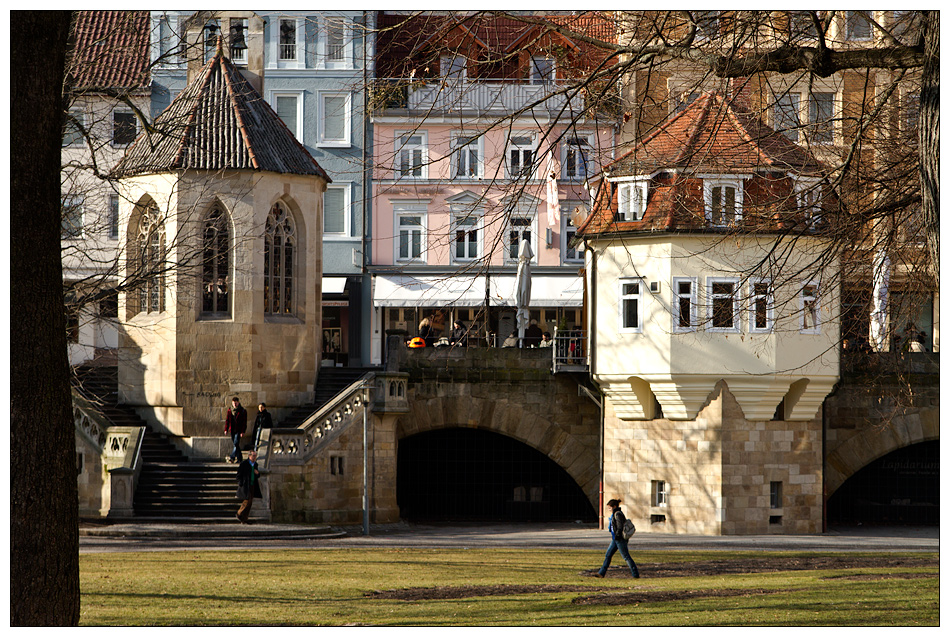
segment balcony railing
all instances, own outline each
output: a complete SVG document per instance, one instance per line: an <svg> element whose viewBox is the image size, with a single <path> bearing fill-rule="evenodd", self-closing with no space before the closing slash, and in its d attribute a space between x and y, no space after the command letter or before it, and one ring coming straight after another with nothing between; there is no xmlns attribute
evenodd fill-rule
<svg viewBox="0 0 950 637"><path fill-rule="evenodd" d="M374 96L376 109L404 109L424 113L436 111L472 112L476 114L489 113L509 113L523 110L580 113L586 108L583 96L563 92L567 85L560 83L542 83L534 84L523 81L503 80L477 80L445 78L428 80L384 79L377 81Z"/></svg>

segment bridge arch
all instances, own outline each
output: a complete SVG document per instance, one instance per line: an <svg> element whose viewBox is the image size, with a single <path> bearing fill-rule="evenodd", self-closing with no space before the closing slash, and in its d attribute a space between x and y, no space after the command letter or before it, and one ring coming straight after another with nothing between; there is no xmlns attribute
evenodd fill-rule
<svg viewBox="0 0 950 637"><path fill-rule="evenodd" d="M473 428L497 433L529 446L547 457L567 473L584 493L594 510L598 511L599 489L599 410L592 403L577 395L576 384L571 395L559 383L530 383L531 387L492 385L492 396L473 396L473 384L440 384L438 389L410 386L409 394L411 411L398 419L396 426L396 442L421 433L452 428ZM454 395L445 395L450 390Z"/></svg>
<svg viewBox="0 0 950 637"><path fill-rule="evenodd" d="M911 413L894 416L888 420L874 426L866 426L829 451L825 463L825 495L828 499L847 479L872 462L892 452L917 443L935 440L939 440L939 417L936 409L922 409Z"/></svg>

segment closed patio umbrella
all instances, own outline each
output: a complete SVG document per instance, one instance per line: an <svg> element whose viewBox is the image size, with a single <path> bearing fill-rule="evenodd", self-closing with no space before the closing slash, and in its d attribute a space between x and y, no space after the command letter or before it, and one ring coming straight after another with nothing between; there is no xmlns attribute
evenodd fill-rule
<svg viewBox="0 0 950 637"><path fill-rule="evenodd" d="M529 322L529 307L531 295L531 269L530 262L533 257L533 251L527 239L522 239L519 249L518 266L516 278L516 293L517 313L516 317L519 336L519 344L523 344L524 335Z"/></svg>

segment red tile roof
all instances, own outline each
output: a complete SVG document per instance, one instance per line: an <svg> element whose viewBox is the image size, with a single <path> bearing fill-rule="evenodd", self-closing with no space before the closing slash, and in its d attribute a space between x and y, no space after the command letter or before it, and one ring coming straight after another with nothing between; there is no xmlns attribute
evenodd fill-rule
<svg viewBox="0 0 950 637"><path fill-rule="evenodd" d="M150 82L149 67L149 40L150 28L148 11L76 11L72 34L74 39L68 73L71 81L71 90L78 91L117 88L133 89L148 87Z"/></svg>
<svg viewBox="0 0 950 637"><path fill-rule="evenodd" d="M578 236L610 233L673 231L729 231L737 228L710 229L705 217L703 175L744 175L741 229L745 231L773 232L791 227L814 232L797 207L794 189L795 177L821 177L823 165L810 153L763 123L737 100L735 104L718 93L707 93L667 120L631 150L604 167L592 211L578 229ZM639 221L616 221L618 205L616 184L610 180L626 176L642 176L650 180L647 207ZM825 209L832 205L833 197L825 198Z"/></svg>

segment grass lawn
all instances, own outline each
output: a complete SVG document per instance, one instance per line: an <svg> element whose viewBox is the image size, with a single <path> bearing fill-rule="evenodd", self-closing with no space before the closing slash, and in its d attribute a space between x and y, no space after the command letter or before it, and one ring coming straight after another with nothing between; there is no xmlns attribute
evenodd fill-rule
<svg viewBox="0 0 950 637"><path fill-rule="evenodd" d="M480 549L438 550L389 548L365 550L350 549L189 551L80 555L81 626L226 625L543 626L657 625L662 626L843 625L939 625L939 601L937 553L859 554L665 551L633 553L643 577L636 581L621 569L602 580L581 574L600 565L602 552L589 550L518 550ZM819 557L897 558L901 565L810 569L808 559ZM743 572L735 566L762 562L765 557L773 567L798 569L769 572ZM617 554L613 566L624 565ZM693 569L703 563L706 571Z"/></svg>

